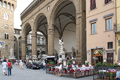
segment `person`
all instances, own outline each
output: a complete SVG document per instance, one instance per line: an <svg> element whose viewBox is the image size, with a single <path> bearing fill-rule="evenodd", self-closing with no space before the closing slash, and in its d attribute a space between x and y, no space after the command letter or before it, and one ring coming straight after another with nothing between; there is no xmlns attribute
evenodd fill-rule
<svg viewBox="0 0 120 80"><path fill-rule="evenodd" d="M43 61L43 70L45 70L45 68L46 64L44 60Z"/></svg>
<svg viewBox="0 0 120 80"><path fill-rule="evenodd" d="M120 80L120 66L119 66L116 73L116 80Z"/></svg>
<svg viewBox="0 0 120 80"><path fill-rule="evenodd" d="M23 66L24 64L22 60L21 59L19 64L21 69L22 68L23 70Z"/></svg>
<svg viewBox="0 0 120 80"><path fill-rule="evenodd" d="M5 59L2 63L2 66L4 75L7 75L7 63Z"/></svg>
<svg viewBox="0 0 120 80"><path fill-rule="evenodd" d="M9 59L7 64L8 68L8 76L11 75L12 64Z"/></svg>

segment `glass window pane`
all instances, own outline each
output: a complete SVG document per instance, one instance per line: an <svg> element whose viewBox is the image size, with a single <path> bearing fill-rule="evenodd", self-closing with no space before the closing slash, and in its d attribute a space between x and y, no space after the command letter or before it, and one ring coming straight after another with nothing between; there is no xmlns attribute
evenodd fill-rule
<svg viewBox="0 0 120 80"><path fill-rule="evenodd" d="M95 31L94 31L96 34L96 24L95 22L94 27Z"/></svg>
<svg viewBox="0 0 120 80"><path fill-rule="evenodd" d="M107 28L107 32L109 29L109 20L106 20Z"/></svg>
<svg viewBox="0 0 120 80"><path fill-rule="evenodd" d="M94 34L94 28L93 30L94 26L92 23L92 34Z"/></svg>
<svg viewBox="0 0 120 80"><path fill-rule="evenodd" d="M110 30L112 30L112 19L110 19Z"/></svg>

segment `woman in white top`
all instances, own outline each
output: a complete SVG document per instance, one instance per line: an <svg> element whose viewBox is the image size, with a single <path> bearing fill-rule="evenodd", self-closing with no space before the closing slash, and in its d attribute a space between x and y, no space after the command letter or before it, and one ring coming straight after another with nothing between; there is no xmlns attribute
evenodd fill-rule
<svg viewBox="0 0 120 80"><path fill-rule="evenodd" d="M21 66L19 67L23 69L24 62L23 64L22 60L21 59L19 65Z"/></svg>
<svg viewBox="0 0 120 80"><path fill-rule="evenodd" d="M4 75L7 75L7 63L5 59L2 64L3 71Z"/></svg>

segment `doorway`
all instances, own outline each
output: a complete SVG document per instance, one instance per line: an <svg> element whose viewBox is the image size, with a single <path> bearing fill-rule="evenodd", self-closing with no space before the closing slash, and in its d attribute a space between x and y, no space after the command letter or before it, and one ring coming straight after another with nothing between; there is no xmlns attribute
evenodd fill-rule
<svg viewBox="0 0 120 80"><path fill-rule="evenodd" d="M107 53L107 62L113 64L113 59L114 61L113 54L113 53Z"/></svg>

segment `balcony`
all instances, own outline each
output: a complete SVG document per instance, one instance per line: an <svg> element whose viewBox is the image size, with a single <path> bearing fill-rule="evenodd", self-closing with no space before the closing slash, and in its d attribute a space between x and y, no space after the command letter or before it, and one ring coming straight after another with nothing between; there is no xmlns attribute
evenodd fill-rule
<svg viewBox="0 0 120 80"><path fill-rule="evenodd" d="M119 33L120 33L120 24L116 24L118 25L114 25L114 29L116 34Z"/></svg>

